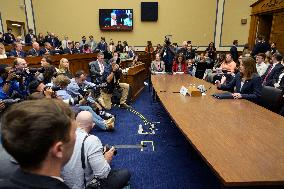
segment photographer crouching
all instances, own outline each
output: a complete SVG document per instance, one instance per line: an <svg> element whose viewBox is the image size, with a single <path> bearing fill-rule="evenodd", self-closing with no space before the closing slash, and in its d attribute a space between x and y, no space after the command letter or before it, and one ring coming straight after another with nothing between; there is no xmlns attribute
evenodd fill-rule
<svg viewBox="0 0 284 189"><path fill-rule="evenodd" d="M101 95L103 102L102 106L106 109L111 109L112 103L119 104L121 109L122 108L127 108L129 107L126 103L129 90L129 84L125 83L119 83L119 81L122 75L122 71L119 67L119 66L116 62L116 60L113 60L110 65L109 67L104 69L103 77L103 81L108 83L106 84L108 84L106 88L102 90Z"/></svg>

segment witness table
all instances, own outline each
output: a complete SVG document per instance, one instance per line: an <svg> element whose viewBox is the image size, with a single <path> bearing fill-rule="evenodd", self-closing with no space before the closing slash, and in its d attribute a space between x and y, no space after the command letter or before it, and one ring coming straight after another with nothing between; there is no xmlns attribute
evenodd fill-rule
<svg viewBox="0 0 284 189"><path fill-rule="evenodd" d="M153 86L161 102L180 130L205 161L220 179L225 186L275 185L284 185L284 118L266 109L246 100L217 100L210 95L218 91L216 87L202 80L186 75L152 75L152 80ZM188 87L191 83L197 86L203 83L208 91L206 96L196 97L184 96L178 93L182 85Z"/></svg>

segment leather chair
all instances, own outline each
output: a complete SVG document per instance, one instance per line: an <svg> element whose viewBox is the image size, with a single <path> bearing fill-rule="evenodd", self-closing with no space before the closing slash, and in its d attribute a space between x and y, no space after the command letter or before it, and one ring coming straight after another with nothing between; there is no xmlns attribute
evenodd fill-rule
<svg viewBox="0 0 284 189"><path fill-rule="evenodd" d="M276 113L280 113L280 111L282 107L284 104L283 91L279 89L272 87L268 86L264 86L262 89L262 94L260 100L260 105Z"/></svg>

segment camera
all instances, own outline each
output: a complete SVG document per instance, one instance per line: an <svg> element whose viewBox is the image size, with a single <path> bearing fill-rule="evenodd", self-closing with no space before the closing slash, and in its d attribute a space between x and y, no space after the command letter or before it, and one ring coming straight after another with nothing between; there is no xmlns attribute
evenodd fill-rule
<svg viewBox="0 0 284 189"><path fill-rule="evenodd" d="M107 143L104 147L105 148L105 152L109 151L111 149L111 145L110 147ZM114 155L117 155L117 149L114 149Z"/></svg>
<svg viewBox="0 0 284 189"><path fill-rule="evenodd" d="M5 107L7 107L16 103L20 102L22 100L19 98L15 98L17 99L5 99L1 101L5 104Z"/></svg>
<svg viewBox="0 0 284 189"><path fill-rule="evenodd" d="M77 96L77 97L64 100L62 101L65 103L71 105L69 106L73 106L80 103L78 102L81 100L80 96Z"/></svg>
<svg viewBox="0 0 284 189"><path fill-rule="evenodd" d="M45 71L44 67L39 67L41 68L21 68L23 69L14 68L10 71L16 74L15 75L14 79L21 79L22 77L26 77L31 76L38 72L41 73L43 73Z"/></svg>

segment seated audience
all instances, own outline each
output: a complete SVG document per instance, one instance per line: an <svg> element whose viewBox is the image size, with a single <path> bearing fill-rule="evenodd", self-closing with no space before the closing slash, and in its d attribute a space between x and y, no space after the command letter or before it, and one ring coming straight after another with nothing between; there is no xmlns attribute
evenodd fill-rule
<svg viewBox="0 0 284 189"><path fill-rule="evenodd" d="M68 105L59 100L43 99L41 100L25 101L14 105L9 109L7 111L3 117L1 123L2 134L1 139L4 148L15 160L19 164L19 168L13 173L9 179L0 181L0 188L9 188L13 189L30 188L42 188L65 189L69 188L60 177L60 170L69 160L73 152L76 137L75 133L76 127L74 115Z"/></svg>
<svg viewBox="0 0 284 189"><path fill-rule="evenodd" d="M165 72L165 65L163 61L162 61L159 53L157 53L155 57L155 59L156 60L152 61L151 66L151 73L154 74L157 72Z"/></svg>
<svg viewBox="0 0 284 189"><path fill-rule="evenodd" d="M220 67L224 62L225 64L226 59L226 55L223 53L219 53L221 54L217 54L217 58L213 68L212 73L208 73L206 80L207 81L211 83L214 83L216 79L220 79L221 77L221 73L217 70L220 69L218 70L222 69Z"/></svg>
<svg viewBox="0 0 284 189"><path fill-rule="evenodd" d="M0 59L6 59L7 57L5 50L5 45L4 47L3 43L0 43Z"/></svg>
<svg viewBox="0 0 284 189"><path fill-rule="evenodd" d="M25 45L25 41L23 40L21 36L17 36L14 43L19 43L23 45Z"/></svg>
<svg viewBox="0 0 284 189"><path fill-rule="evenodd" d="M152 42L151 41L147 41L147 45L145 49L145 52L149 54L153 54L154 53L154 49L152 45Z"/></svg>
<svg viewBox="0 0 284 189"><path fill-rule="evenodd" d="M101 41L99 42L97 46L96 51L105 52L108 50L108 46L106 42L105 43L105 38L103 37L101 37Z"/></svg>
<svg viewBox="0 0 284 189"><path fill-rule="evenodd" d="M25 37L25 44L28 45L32 45L32 39L37 37L33 34L33 29L29 29L28 33Z"/></svg>
<svg viewBox="0 0 284 189"><path fill-rule="evenodd" d="M70 160L63 168L61 174L67 185L71 188L86 188L89 184L94 178L99 182L102 188L107 188L118 189L122 188L127 185L130 178L130 172L126 169L121 169L115 170L111 169L110 164L114 156L115 149L112 147L107 150L103 147L101 142L99 138L93 135L89 134L95 125L94 125L92 116L91 112L83 111L78 114L76 118L77 126L76 135L76 139L74 151Z"/></svg>
<svg viewBox="0 0 284 189"><path fill-rule="evenodd" d="M69 41L68 42L67 47L63 50L64 54L73 54L73 42Z"/></svg>
<svg viewBox="0 0 284 189"><path fill-rule="evenodd" d="M120 53L123 53L123 48L124 50L123 44L122 46L121 41L118 41L118 43L116 47L116 51Z"/></svg>
<svg viewBox="0 0 284 189"><path fill-rule="evenodd" d="M114 53L116 51L114 43L112 39L110 39L110 41L108 49L111 53Z"/></svg>
<svg viewBox="0 0 284 189"><path fill-rule="evenodd" d="M249 45L247 42L244 46L244 48L242 54L243 57L247 57L251 56L251 51L249 47Z"/></svg>
<svg viewBox="0 0 284 189"><path fill-rule="evenodd" d="M75 47L73 49L73 54L81 54L82 52L82 48L81 50L80 43L79 42L75 42Z"/></svg>
<svg viewBox="0 0 284 189"><path fill-rule="evenodd" d="M256 68L256 64L254 59L250 57L245 57L241 59L240 68L240 72L236 74L236 76L229 83L225 84L224 83L227 77L223 77L221 83L218 79L216 82L218 89L229 91L234 91L232 95L234 99L245 99L253 101L257 101L261 95L262 86L261 83L261 79L257 72Z"/></svg>
<svg viewBox="0 0 284 189"><path fill-rule="evenodd" d="M270 51L270 47L271 48L269 43L265 41L265 37L263 35L259 35L257 38L257 41L252 51L252 53L251 53L254 58L257 54L262 53L267 53L265 52Z"/></svg>
<svg viewBox="0 0 284 189"><path fill-rule="evenodd" d="M184 54L182 55L186 56L188 48L187 50L188 47L187 42L188 41L183 41L182 46L181 48L177 50L177 54Z"/></svg>
<svg viewBox="0 0 284 189"><path fill-rule="evenodd" d="M260 54L256 55L256 63L257 63L256 65L257 71L260 77L262 77L265 73L267 69L268 65L267 64L266 65L264 61L266 57L267 56L263 53L258 53Z"/></svg>
<svg viewBox="0 0 284 189"><path fill-rule="evenodd" d="M228 73L234 73L236 68L236 63L233 61L232 56L229 52L227 55L226 53L226 61L221 64L220 68L222 68L222 70Z"/></svg>
<svg viewBox="0 0 284 189"><path fill-rule="evenodd" d="M135 49L134 46L130 46L129 49L128 53L128 57L129 59L133 59L136 55Z"/></svg>
<svg viewBox="0 0 284 189"><path fill-rule="evenodd" d="M268 66L267 70L266 70L265 74L262 75L262 84L265 86L274 86L273 80L274 82L275 80L284 67L281 63L283 57L280 53L276 53L272 55L272 64Z"/></svg>
<svg viewBox="0 0 284 189"><path fill-rule="evenodd" d="M22 58L26 57L26 53L22 50L22 44L20 43L15 43L15 49L11 50L10 53L10 57L17 57Z"/></svg>
<svg viewBox="0 0 284 189"><path fill-rule="evenodd" d="M185 57L183 54L179 54L176 58L176 59L173 63L172 71L175 72L182 72L187 73L187 66L186 62Z"/></svg>
<svg viewBox="0 0 284 189"><path fill-rule="evenodd" d="M39 33L36 40L39 44L40 46L44 46L45 40L45 39L42 33Z"/></svg>
<svg viewBox="0 0 284 189"><path fill-rule="evenodd" d="M15 41L15 38L13 34L12 33L12 29L11 28L7 28L7 33L6 33L3 35L3 39L4 43L8 45L12 45Z"/></svg>
<svg viewBox="0 0 284 189"><path fill-rule="evenodd" d="M54 79L55 78L57 73L56 68L51 64L53 63L52 59L48 56L43 56L41 60L41 65L44 69L43 73L39 73L37 77L38 80L43 82L45 84L51 83L52 79Z"/></svg>
<svg viewBox="0 0 284 189"><path fill-rule="evenodd" d="M216 51L215 44L212 42L211 41L205 51L208 52L209 59L210 58L213 60L217 59L216 58Z"/></svg>
<svg viewBox="0 0 284 189"><path fill-rule="evenodd" d="M89 54L87 53L92 53L92 52L88 44L86 44L83 46L82 53Z"/></svg>
<svg viewBox="0 0 284 189"><path fill-rule="evenodd" d="M44 44L44 48L42 48L39 52L39 56L48 55L52 55L53 54L52 49L52 47L50 43L49 42L45 42Z"/></svg>
<svg viewBox="0 0 284 189"><path fill-rule="evenodd" d="M51 46L55 48L59 48L61 44L60 45L60 40L58 38L54 33L50 33L50 37L48 38L46 42L49 42Z"/></svg>
<svg viewBox="0 0 284 189"><path fill-rule="evenodd" d="M71 79L72 77L73 79L73 75L70 71L69 65L69 61L65 58L62 58L60 61L59 65L59 69L57 71L57 75L64 75Z"/></svg>
<svg viewBox="0 0 284 189"><path fill-rule="evenodd" d="M193 49L191 44L187 45L187 51L186 49L185 54L186 60L190 59L194 59L195 57L195 50Z"/></svg>
<svg viewBox="0 0 284 189"><path fill-rule="evenodd" d="M123 41L123 51L124 53L128 53L129 49L129 47L127 41Z"/></svg>
<svg viewBox="0 0 284 189"><path fill-rule="evenodd" d="M272 54L279 53L278 48L277 50L276 44L277 43L273 42L271 44L271 51L270 49L271 53Z"/></svg>
<svg viewBox="0 0 284 189"><path fill-rule="evenodd" d="M34 42L33 41L32 46L33 48L28 51L28 55L31 56L39 56L40 47L39 44L40 43Z"/></svg>
<svg viewBox="0 0 284 189"><path fill-rule="evenodd" d="M283 91L284 93L284 69L282 69L282 70L273 82L275 84L273 84L275 88L277 88Z"/></svg>

